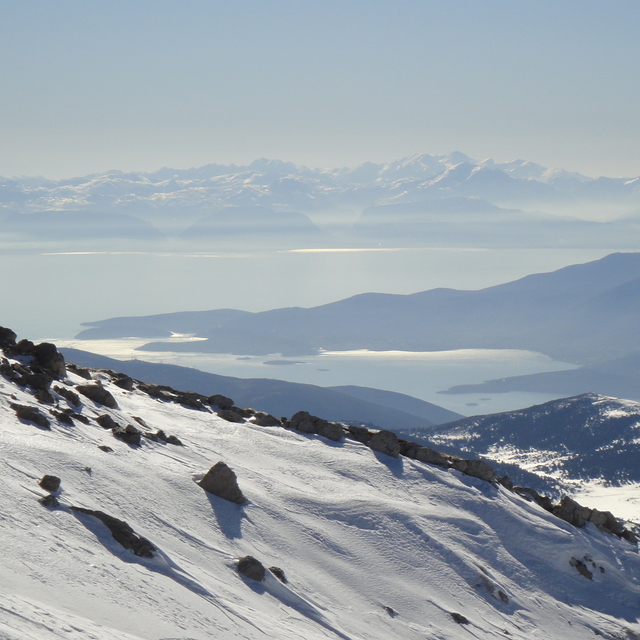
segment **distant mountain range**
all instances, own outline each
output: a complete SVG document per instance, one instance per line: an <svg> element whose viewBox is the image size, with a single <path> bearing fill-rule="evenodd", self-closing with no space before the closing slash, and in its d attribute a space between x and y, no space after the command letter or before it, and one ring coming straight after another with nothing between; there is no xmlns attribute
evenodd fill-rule
<svg viewBox="0 0 640 640"><path fill-rule="evenodd" d="M365 294L313 308L285 308L256 313L225 309L206 312L182 313L133 318L116 318L83 324L89 327L76 337L83 339L130 337L168 337L173 333L194 334L207 340L178 343L150 342L139 350L266 355L278 353L288 356L318 353L322 350L350 350L354 349L424 351L464 349L524 349L546 354L556 359L585 364L610 361L640 351L638 320L640 313L640 253L610 255L597 261L571 266L549 273L531 275L516 281L476 291L437 289L409 295Z"/></svg>
<svg viewBox="0 0 640 640"><path fill-rule="evenodd" d="M0 237L15 239L48 239L44 228L55 227L50 239L87 238L92 225L97 225L92 237L138 238L145 229L150 239L160 235L190 242L211 243L220 235L228 241L230 236L257 236L272 243L293 238L298 244L318 242L376 243L384 246L425 244L432 246L459 244L508 246L525 242L532 246L605 246L611 248L633 248L640 229L640 177L596 179L559 169L549 169L521 159L499 164L491 160L475 161L461 152L440 156L418 154L384 164L365 163L355 168L312 169L287 162L262 159L245 166L214 164L183 170L165 168L152 173L125 173L116 171L57 181L40 178L0 178ZM584 207L598 207L623 217L616 222L604 223L543 215L539 209L578 216ZM319 220L327 212L346 214L330 236L325 236L307 215ZM354 226L352 214L364 211ZM43 224L39 215L51 220Z"/></svg>
<svg viewBox="0 0 640 640"><path fill-rule="evenodd" d="M640 403L591 393L587 393L515 411L471 417L426 429L401 431L402 436L427 442L438 448L459 454L481 456L508 473L516 480L542 490L572 481L599 480L608 483L640 482Z"/></svg>

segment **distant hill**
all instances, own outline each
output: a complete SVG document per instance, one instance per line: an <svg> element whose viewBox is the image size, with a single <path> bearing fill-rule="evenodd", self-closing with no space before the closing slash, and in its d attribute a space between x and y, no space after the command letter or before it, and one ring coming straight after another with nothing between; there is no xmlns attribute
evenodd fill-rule
<svg viewBox="0 0 640 640"><path fill-rule="evenodd" d="M417 430L407 429L402 432L403 437L420 438L442 449L480 456L494 462L516 479L524 478L526 482L535 487L532 477L537 477L538 487L546 488L547 482L553 486L559 481L598 479L611 483L640 482L640 403L591 393L587 393L515 411L471 417L430 428Z"/></svg>
<svg viewBox="0 0 640 640"><path fill-rule="evenodd" d="M616 397L622 397L640 401L640 353L634 353L624 357L575 369L531 374L486 381L482 383L455 386L438 393L451 394L488 393L526 392L551 393L562 395L577 395L596 389L599 393Z"/></svg>
<svg viewBox="0 0 640 640"><path fill-rule="evenodd" d="M191 368L138 361L121 361L75 349L60 349L66 359L81 366L109 369L124 373L134 378L208 395L221 394L232 398L237 405L250 407L276 415L289 417L298 411L304 410L329 420L367 423L391 430L402 428L433 425L459 418L459 414L430 403L399 393L359 387L337 387L331 388L267 379L243 379L207 373Z"/></svg>
<svg viewBox="0 0 640 640"><path fill-rule="evenodd" d="M89 323L91 329L79 333L78 338L96 338L139 335L165 337L168 331L195 334L207 340L179 344L149 343L140 350L216 353L306 355L326 350L370 349L380 350L433 351L472 348L533 350L561 360L583 363L611 360L640 350L640 333L637 329L640 312L640 253L617 253L593 262L571 266L549 273L534 274L512 282L475 291L436 289L409 295L368 293L313 308L285 308L257 313L218 310L213 320L205 314L174 314L141 318L119 318ZM142 333L131 333L134 322Z"/></svg>

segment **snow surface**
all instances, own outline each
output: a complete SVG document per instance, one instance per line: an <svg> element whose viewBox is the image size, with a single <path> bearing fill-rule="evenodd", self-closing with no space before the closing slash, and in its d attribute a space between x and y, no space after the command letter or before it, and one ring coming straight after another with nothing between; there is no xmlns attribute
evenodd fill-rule
<svg viewBox="0 0 640 640"><path fill-rule="evenodd" d="M51 432L17 419L10 402L41 406L28 391L0 378L1 541L0 632L1 640L137 640L202 640L211 638L344 639L563 638L640 638L640 561L636 546L588 526L579 530L499 486L406 458L394 459L348 439L337 443L282 428L230 423L209 412L195 410L116 387L105 374L95 374L116 398L120 409L108 409L84 398L80 412L92 422L70 426L53 421ZM127 446L92 420L105 412L122 424L136 424L133 416L182 439L183 447L143 440L141 447ZM118 544L98 519L69 510L70 505L100 510L125 521L159 550L153 559L138 558ZM204 492L195 482L218 460L223 460L237 473L240 486L249 503L234 505ZM236 570L237 558L248 554L283 569L289 581L285 586L269 573L263 584L241 577ZM44 473L62 477L59 509L44 508L37 499L46 494L37 484ZM576 570L577 560L593 573L589 580ZM456 623L451 613L464 615L469 624ZM66 384L87 383L70 373ZM99 450L99 444L113 447L112 454Z"/></svg>

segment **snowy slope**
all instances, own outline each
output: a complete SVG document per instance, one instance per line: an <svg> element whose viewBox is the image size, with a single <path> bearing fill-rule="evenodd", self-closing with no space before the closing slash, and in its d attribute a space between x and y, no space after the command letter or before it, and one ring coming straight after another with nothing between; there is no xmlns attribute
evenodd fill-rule
<svg viewBox="0 0 640 640"><path fill-rule="evenodd" d="M434 446L483 458L496 465L514 464L543 479L550 478L574 486L590 481L598 481L602 484L619 486L631 482L640 483L638 460L640 453L640 403L591 393L587 393L513 411L469 417L422 430L408 430L402 433L409 438L426 438Z"/></svg>
<svg viewBox="0 0 640 640"><path fill-rule="evenodd" d="M505 489L474 478L402 457L395 459L347 438L336 442L292 430L225 421L206 406L200 410L117 387L108 373L92 372L116 400L119 408L108 408L82 396L80 408L53 393L58 412L67 407L88 419L88 425L73 417L71 426L50 415L54 406L36 401L33 389L0 376L1 541L0 638L13 640L84 639L102 640L243 638L314 639L329 638L369 639L538 638L640 638L640 562L636 545L600 532L592 525L577 529ZM153 559L139 558L119 545L98 519L70 510L70 505L103 511L127 522L158 549ZM206 493L194 482L220 459L234 470L248 503L238 506ZM95 418L106 413L123 426L144 420L151 432L160 429L181 439L183 447L142 439L140 446L127 445L97 424ZM236 570L237 558L248 554L283 569L289 581L285 586L269 573L263 584L241 577ZM58 508L43 507L37 499L47 494L37 484L44 473L62 478ZM11 403L38 407L51 421L50 431L17 417ZM71 388L89 381L69 371L59 387Z"/></svg>

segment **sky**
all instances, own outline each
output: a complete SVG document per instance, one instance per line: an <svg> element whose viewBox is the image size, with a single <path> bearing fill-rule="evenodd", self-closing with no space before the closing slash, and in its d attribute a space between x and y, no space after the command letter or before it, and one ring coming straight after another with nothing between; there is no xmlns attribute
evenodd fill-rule
<svg viewBox="0 0 640 640"><path fill-rule="evenodd" d="M640 176L640 63L640 3L636 0L489 0L133 0L1 0L0 66L0 172L2 176L33 175L60 178L110 170L153 171L165 166L184 168L212 163L246 164L259 157L276 158L314 167L353 166L365 161L384 162L416 153L444 154L458 149L479 160L489 157L499 161L521 158L590 175Z"/></svg>

